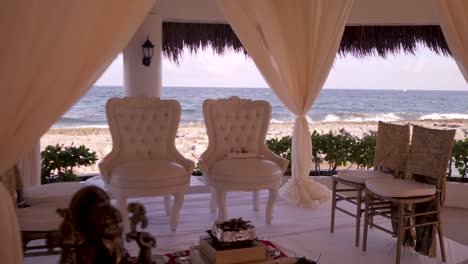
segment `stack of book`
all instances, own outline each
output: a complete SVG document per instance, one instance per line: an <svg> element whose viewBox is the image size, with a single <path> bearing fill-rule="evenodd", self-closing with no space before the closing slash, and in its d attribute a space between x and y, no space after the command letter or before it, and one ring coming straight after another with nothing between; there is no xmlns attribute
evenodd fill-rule
<svg viewBox="0 0 468 264"><path fill-rule="evenodd" d="M247 247L223 249L218 248L214 245L212 237L201 237L198 252L191 251L190 254L191 263L198 264L268 264L276 263L271 257L267 257L265 244L257 241L252 242L252 245Z"/></svg>

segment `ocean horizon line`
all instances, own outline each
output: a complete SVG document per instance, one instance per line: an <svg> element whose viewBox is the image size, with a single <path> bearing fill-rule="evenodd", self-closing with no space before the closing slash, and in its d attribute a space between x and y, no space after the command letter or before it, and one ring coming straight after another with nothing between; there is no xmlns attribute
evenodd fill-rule
<svg viewBox="0 0 468 264"><path fill-rule="evenodd" d="M409 122L407 123L416 122L432 122L448 122L446 123L463 122L464 120L468 120L468 113L466 118L438 118L416 119L410 119L388 120L331 120L311 121L308 117L308 124L311 125L322 124L341 123L345 124L362 123L370 124L375 123L381 121L389 123L396 123ZM77 123L68 125L64 124L55 124L49 129L63 129L96 128L109 128L108 124L75 124ZM185 127L196 126L203 126L205 125L203 120L199 121L183 122L179 123L179 126ZM269 124L289 124L293 125L295 120L281 121L272 119Z"/></svg>
<svg viewBox="0 0 468 264"><path fill-rule="evenodd" d="M464 92L468 93L468 90L456 89L427 89L429 90L423 89L401 88L388 89L370 88L343 88L329 87L325 87L321 90L346 90L350 91L354 90L359 91L403 91L401 92L417 91L422 92L420 91L449 92ZM223 86L209 86L205 87L199 86L162 86L162 89L167 88L193 88L198 89L196 88L203 89L207 88L210 89L267 89L272 90L268 87L245 87ZM123 84L121 85L93 85L93 87L111 87L122 88Z"/></svg>
<svg viewBox="0 0 468 264"><path fill-rule="evenodd" d="M310 123L329 121L357 122L368 121L385 121L389 122L405 120L442 119L468 119L468 92L411 91L385 90L375 90L325 89L321 93L306 116ZM198 123L203 123L203 102L207 99L227 98L233 96L254 100L265 100L270 103L272 110L271 117L273 123L290 123L294 122L294 116L274 94L271 89L251 88L210 88L200 87L196 88L176 87L162 89L161 97L165 99L176 99L182 106L181 124ZM101 86L94 87L89 91L56 123L55 127L100 126L107 124L105 108L106 102L112 97L123 97L123 87L116 87Z"/></svg>

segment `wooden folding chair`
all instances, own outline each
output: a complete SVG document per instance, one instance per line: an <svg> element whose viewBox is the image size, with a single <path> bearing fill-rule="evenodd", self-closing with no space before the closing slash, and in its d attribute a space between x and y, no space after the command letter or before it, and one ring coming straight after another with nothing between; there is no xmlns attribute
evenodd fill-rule
<svg viewBox="0 0 468 264"><path fill-rule="evenodd" d="M355 218L356 218L355 246L359 247L360 234L361 216L363 212L362 207L362 203L364 202L363 195L366 180L372 179L393 178L393 176L399 176L400 172L403 172L407 161L410 135L410 129L409 125L402 125L388 124L383 122L379 122L376 143L376 149L374 161L374 170L367 171L365 170L346 170L340 171L337 176L333 176L331 220L330 233L334 233L335 215L336 209ZM356 205L356 211L352 212L348 211L344 208L337 206L339 201L345 201L350 203ZM338 184L347 186L345 188L337 189ZM343 193L349 193L345 196ZM356 195L351 194L356 193Z"/></svg>
<svg viewBox="0 0 468 264"><path fill-rule="evenodd" d="M365 219L362 250L366 250L367 243L368 227L374 227L387 233L397 236L397 243L396 264L400 263L401 248L404 238L405 230L430 226L437 228L442 257L444 263L446 259L441 222L441 213L442 201L445 195L445 186L447 171L455 134L455 130L437 130L414 126L408 164L408 175L411 180L399 179L384 179L370 180L366 182L366 196ZM391 220L398 227L396 232L369 221L372 217L378 215ZM413 208L432 201L434 207L428 206L428 211L418 212L414 210L406 210L406 208ZM391 206L380 206L383 202L390 202ZM395 215L392 206L398 208Z"/></svg>

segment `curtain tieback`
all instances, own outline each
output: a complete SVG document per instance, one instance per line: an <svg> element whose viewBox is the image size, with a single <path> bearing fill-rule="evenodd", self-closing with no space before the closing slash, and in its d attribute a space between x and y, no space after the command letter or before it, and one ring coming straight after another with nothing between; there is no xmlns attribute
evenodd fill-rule
<svg viewBox="0 0 468 264"><path fill-rule="evenodd" d="M300 115L302 116L296 115L295 116L295 122L308 122L308 121L305 115Z"/></svg>

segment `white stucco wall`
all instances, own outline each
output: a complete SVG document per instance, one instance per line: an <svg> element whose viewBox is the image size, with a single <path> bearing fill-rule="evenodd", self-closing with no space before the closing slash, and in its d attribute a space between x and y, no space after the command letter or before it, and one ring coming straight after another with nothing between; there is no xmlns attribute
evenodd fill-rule
<svg viewBox="0 0 468 264"><path fill-rule="evenodd" d="M468 183L447 182L445 206L451 207L466 208L468 209Z"/></svg>
<svg viewBox="0 0 468 264"><path fill-rule="evenodd" d="M124 96L151 96L160 97L162 82L161 60L162 54L162 20L160 16L156 14L149 14L145 20L126 47L123 52L124 72ZM142 45L146 40L148 36L150 40L154 45L153 55L151 64L148 68L142 64L143 53L142 52Z"/></svg>

